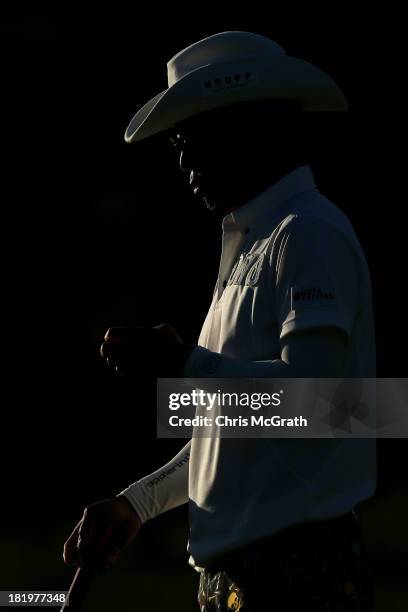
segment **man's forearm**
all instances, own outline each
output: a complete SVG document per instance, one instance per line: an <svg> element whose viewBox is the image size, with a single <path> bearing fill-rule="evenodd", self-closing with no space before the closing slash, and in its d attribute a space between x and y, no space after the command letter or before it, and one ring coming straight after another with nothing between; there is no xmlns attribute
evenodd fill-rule
<svg viewBox="0 0 408 612"><path fill-rule="evenodd" d="M281 378L290 377L289 366L280 359L260 361L248 361L239 359L235 359L221 354L216 353L202 347L197 347L191 355L187 363L184 373L185 377L195 379L216 377L219 378L241 378L254 377Z"/></svg>
<svg viewBox="0 0 408 612"><path fill-rule="evenodd" d="M124 490L119 495L125 496L138 515L142 523L178 506L188 502L189 497L188 492L188 481L190 450L191 440L171 461L156 471L134 483Z"/></svg>
<svg viewBox="0 0 408 612"><path fill-rule="evenodd" d="M185 378L210 378L215 377L220 379L227 378L334 378L343 376L344 367L346 335L341 331L335 328L316 328L290 335L282 341L282 348L280 358L260 361L250 361L232 358L223 354L216 353L199 346L191 354L184 371Z"/></svg>

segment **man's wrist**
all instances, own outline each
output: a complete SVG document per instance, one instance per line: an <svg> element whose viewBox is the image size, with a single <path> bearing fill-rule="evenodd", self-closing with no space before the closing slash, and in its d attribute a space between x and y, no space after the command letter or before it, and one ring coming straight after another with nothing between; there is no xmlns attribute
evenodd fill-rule
<svg viewBox="0 0 408 612"><path fill-rule="evenodd" d="M131 509L135 516L138 520L141 525L143 524L143 521L139 513L132 502L132 498L127 496L127 490L116 495L116 499L118 499L122 501L129 509Z"/></svg>
<svg viewBox="0 0 408 612"><path fill-rule="evenodd" d="M183 369L184 369L189 359L191 354L196 347L197 346L182 344L181 347L180 355Z"/></svg>
<svg viewBox="0 0 408 612"><path fill-rule="evenodd" d="M180 344L173 346L165 358L158 372L163 372L165 373L158 377L181 378L185 375L185 370L188 360L197 346L184 344Z"/></svg>
<svg viewBox="0 0 408 612"><path fill-rule="evenodd" d="M201 346L196 346L190 354L189 358L186 363L184 369L184 376L187 378L210 378L214 377L218 374L220 366L222 362L222 358L221 354L212 351ZM219 378L223 377L218 375Z"/></svg>

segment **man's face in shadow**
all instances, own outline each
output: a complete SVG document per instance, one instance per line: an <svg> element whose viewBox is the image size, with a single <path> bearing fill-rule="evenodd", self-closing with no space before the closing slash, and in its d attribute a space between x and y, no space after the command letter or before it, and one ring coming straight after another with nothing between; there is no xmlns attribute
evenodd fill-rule
<svg viewBox="0 0 408 612"><path fill-rule="evenodd" d="M295 119L299 113L295 113L294 108L286 103L275 103L263 101L237 104L201 114L178 124L169 138L178 152L180 169L186 174L195 196L203 200L208 208L222 215L245 204L279 178L290 168L288 153L292 145L296 148L293 138Z"/></svg>

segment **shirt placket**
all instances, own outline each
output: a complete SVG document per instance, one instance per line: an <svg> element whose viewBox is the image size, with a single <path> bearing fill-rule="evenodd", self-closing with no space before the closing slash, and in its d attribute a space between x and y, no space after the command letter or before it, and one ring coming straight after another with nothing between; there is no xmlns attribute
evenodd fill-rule
<svg viewBox="0 0 408 612"><path fill-rule="evenodd" d="M244 239L243 233L237 228L232 228L224 229L223 238L222 251L217 286L217 301L216 306L221 301L229 276L236 261L237 254L243 243Z"/></svg>

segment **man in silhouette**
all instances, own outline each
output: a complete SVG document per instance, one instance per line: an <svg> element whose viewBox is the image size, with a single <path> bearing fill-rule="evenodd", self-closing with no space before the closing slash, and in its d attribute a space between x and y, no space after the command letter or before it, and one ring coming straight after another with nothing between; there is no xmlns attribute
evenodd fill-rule
<svg viewBox="0 0 408 612"><path fill-rule="evenodd" d="M222 218L223 244L219 273L213 299L196 347L185 345L174 329L166 324L155 328L113 328L107 331L101 350L102 356L119 372L131 374L145 368L161 376L204 378L329 378L375 376L375 352L370 277L361 246L347 217L317 189L308 161L320 112L345 110L347 105L341 90L327 75L311 64L287 55L273 40L247 32L224 32L199 41L176 55L168 64L169 88L148 102L133 118L124 137L131 143L164 132L178 152L180 166L198 199ZM363 555L357 505L375 492L375 443L371 440L235 439L193 438L169 463L136 482L116 496L89 506L65 545L65 562L80 565L89 552L95 551L110 527L112 532L98 558L100 565L111 565L135 537L143 523L183 503L190 504L190 564L200 572L199 603L201 610L352 611L372 611L372 587Z"/></svg>

